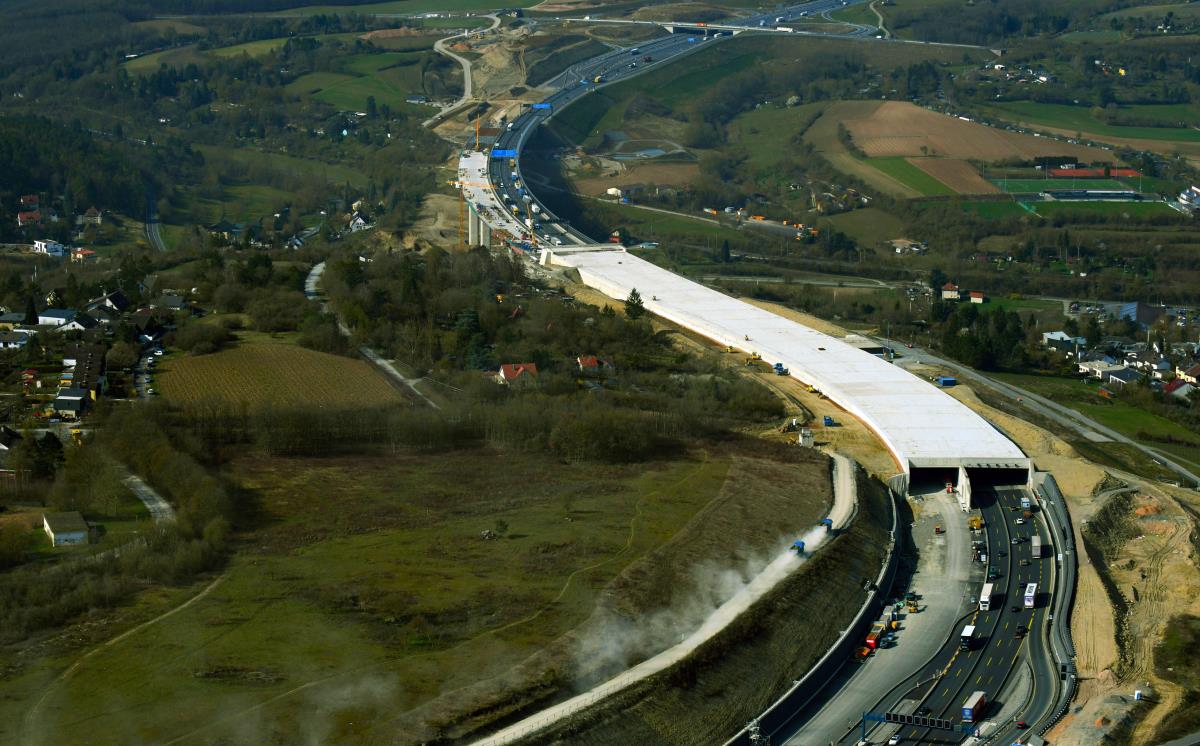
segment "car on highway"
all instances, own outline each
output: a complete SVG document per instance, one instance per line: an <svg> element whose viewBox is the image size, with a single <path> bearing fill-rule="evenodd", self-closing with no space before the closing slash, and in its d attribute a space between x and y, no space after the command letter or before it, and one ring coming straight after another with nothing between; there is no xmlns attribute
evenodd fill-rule
<svg viewBox="0 0 1200 746"><path fill-rule="evenodd" d="M1018 518L1014 521L1016 525L1024 525L1026 519L1022 518Z"/></svg>
<svg viewBox="0 0 1200 746"><path fill-rule="evenodd" d="M1023 567L1029 565L1030 563L1031 562L1027 559L1022 559L1020 560L1019 561L1019 565Z"/></svg>
<svg viewBox="0 0 1200 746"><path fill-rule="evenodd" d="M1018 730L1024 730L1028 728L1028 724L1024 721L1016 721L1015 726Z"/></svg>
<svg viewBox="0 0 1200 746"><path fill-rule="evenodd" d="M1020 612L1022 607L1018 605L1014 605L1010 607L1010 611L1014 613L1018 613Z"/></svg>
<svg viewBox="0 0 1200 746"><path fill-rule="evenodd" d="M1012 545L1019 545L1022 541L1022 537L1016 536L1017 537L1012 537L1011 542Z"/></svg>
<svg viewBox="0 0 1200 746"><path fill-rule="evenodd" d="M1015 630L1015 637L1019 638L1023 637L1026 633L1027 629L1025 625L1018 625Z"/></svg>

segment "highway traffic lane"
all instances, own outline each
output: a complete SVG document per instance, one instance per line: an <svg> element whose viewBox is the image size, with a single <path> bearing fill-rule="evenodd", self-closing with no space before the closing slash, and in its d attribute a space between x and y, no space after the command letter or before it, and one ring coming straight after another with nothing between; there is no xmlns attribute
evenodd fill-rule
<svg viewBox="0 0 1200 746"><path fill-rule="evenodd" d="M1016 593L1032 578L1031 565L1022 566L1019 561L1029 553L1028 541L1015 545L1010 541L1014 535L1023 536L1011 522L1017 514L1009 509L1019 505L1022 489L998 488L984 490L977 487L974 492L981 506L988 538L988 565L1003 565L1008 570L994 581L999 586L989 610L977 612L974 621L977 636L985 634L982 645L963 653L954 652L945 674L922 701L921 708L929 708L929 715L960 722L960 707L973 691L984 690L989 701L995 699L1019 658L1024 639L1016 637L1016 626L1025 623L1026 610L1012 611L1012 605L1020 606ZM902 737L908 742L955 744L964 740L962 733L907 726L901 729ZM1000 552L1006 552L1002 563L998 556ZM980 580L980 590L986 580Z"/></svg>

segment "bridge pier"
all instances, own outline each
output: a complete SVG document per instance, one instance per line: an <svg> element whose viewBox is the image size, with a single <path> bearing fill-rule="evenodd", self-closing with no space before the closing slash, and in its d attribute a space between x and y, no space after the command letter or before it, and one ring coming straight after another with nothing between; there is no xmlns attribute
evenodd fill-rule
<svg viewBox="0 0 1200 746"><path fill-rule="evenodd" d="M478 245L480 241L480 219L474 210L475 209L471 209L468 214L468 246L472 247Z"/></svg>

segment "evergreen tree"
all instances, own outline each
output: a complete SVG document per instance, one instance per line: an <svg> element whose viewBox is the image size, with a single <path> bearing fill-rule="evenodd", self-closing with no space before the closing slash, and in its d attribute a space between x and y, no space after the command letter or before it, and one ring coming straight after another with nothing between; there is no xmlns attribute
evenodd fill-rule
<svg viewBox="0 0 1200 746"><path fill-rule="evenodd" d="M636 288L633 288L625 302L625 310L627 317L633 320L640 319L645 313L644 305L641 297Z"/></svg>

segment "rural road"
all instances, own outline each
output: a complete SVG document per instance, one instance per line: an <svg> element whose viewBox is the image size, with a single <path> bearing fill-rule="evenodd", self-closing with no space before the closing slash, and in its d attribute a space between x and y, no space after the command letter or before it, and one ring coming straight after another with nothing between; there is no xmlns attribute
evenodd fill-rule
<svg viewBox="0 0 1200 746"><path fill-rule="evenodd" d="M150 513L155 523L160 523L168 521L174 521L176 517L175 511L165 499L150 487L140 478L135 475L130 474L122 481L146 507Z"/></svg>
<svg viewBox="0 0 1200 746"><path fill-rule="evenodd" d="M144 228L148 240L153 248L161 252L167 251L167 248L161 237L159 221L155 202L151 193L147 199L147 217Z"/></svg>
<svg viewBox="0 0 1200 746"><path fill-rule="evenodd" d="M583 710L632 685L683 661L699 647L714 637L803 564L831 535L823 526L817 526L803 535L806 552L803 557L792 550L792 538L787 539L781 552L740 590L707 617L700 627L686 639L590 690L526 718L490 736L474 742L473 746L499 746L516 742ZM846 527L857 509L857 497L855 465L848 457L834 453L833 458L833 483L834 501L830 515L835 529Z"/></svg>
<svg viewBox="0 0 1200 746"><path fill-rule="evenodd" d="M1193 486L1200 486L1200 477L1159 451L1144 445L1074 410L1027 390L989 377L974 370L940 357L918 347L905 349L905 343L880 337L875 338L895 349L904 350L902 354L916 362L937 365L954 370L960 377L980 384L1017 401L1020 405L1080 434L1088 440L1099 442L1110 440L1130 445L1140 450L1159 463L1173 470Z"/></svg>
<svg viewBox="0 0 1200 746"><path fill-rule="evenodd" d="M440 409L439 405L418 389L416 384L421 381L422 377L409 378L405 376L391 363L367 346L362 346L358 350L361 355L395 381L406 387L433 409ZM320 290L320 281L327 264L323 261L314 266L306 278L304 292L308 299L321 305L322 310L328 313L332 313ZM341 334L346 337L351 337L351 330L335 315L336 323Z"/></svg>
<svg viewBox="0 0 1200 746"><path fill-rule="evenodd" d="M466 38L477 33L487 33L497 28L500 23L499 17L494 14L483 16L492 19L492 23L487 29L473 29L442 39L437 40L433 45L434 51L452 59L459 63L463 70L464 80L464 91L459 100L441 110L440 112L424 122L422 126L433 127L458 109L473 100L473 84L471 64L469 60L447 49L446 43L457 39Z"/></svg>

